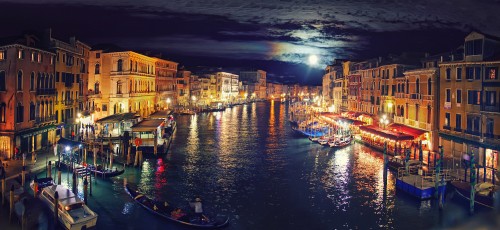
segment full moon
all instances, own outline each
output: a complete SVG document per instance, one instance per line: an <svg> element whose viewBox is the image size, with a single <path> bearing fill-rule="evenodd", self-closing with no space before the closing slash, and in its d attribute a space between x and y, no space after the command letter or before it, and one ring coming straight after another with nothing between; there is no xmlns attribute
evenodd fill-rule
<svg viewBox="0 0 500 230"><path fill-rule="evenodd" d="M309 56L309 64L312 65L316 65L318 62L318 57L315 55L313 54Z"/></svg>

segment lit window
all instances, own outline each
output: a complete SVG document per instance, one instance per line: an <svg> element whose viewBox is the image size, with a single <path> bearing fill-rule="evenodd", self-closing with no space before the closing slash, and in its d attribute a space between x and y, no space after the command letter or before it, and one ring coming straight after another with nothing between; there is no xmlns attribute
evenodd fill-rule
<svg viewBox="0 0 500 230"><path fill-rule="evenodd" d="M25 58L25 54L24 50L19 50L18 53L18 58L20 59L24 59Z"/></svg>
<svg viewBox="0 0 500 230"><path fill-rule="evenodd" d="M0 60L5 60L6 58L6 52L7 51L3 50L1 51L0 52Z"/></svg>

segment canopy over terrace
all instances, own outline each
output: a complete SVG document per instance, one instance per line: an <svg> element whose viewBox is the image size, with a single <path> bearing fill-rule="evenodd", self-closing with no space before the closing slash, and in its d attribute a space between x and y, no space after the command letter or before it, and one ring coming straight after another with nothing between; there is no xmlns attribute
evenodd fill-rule
<svg viewBox="0 0 500 230"><path fill-rule="evenodd" d="M142 146L155 146L158 144L163 144L164 140L162 139L163 135L163 128L165 124L164 119L148 119L140 122L132 126L131 129L133 137L142 139L143 143Z"/></svg>
<svg viewBox="0 0 500 230"><path fill-rule="evenodd" d="M388 130L389 129L395 132L400 132L408 134L414 137L414 139L416 139L420 137L422 135L428 131L418 129L404 125L395 123L392 124L388 126Z"/></svg>
<svg viewBox="0 0 500 230"><path fill-rule="evenodd" d="M172 112L171 110L160 110L158 111L157 111L151 114L149 118L154 119L167 119L170 114L171 116Z"/></svg>
<svg viewBox="0 0 500 230"><path fill-rule="evenodd" d="M130 131L130 127L140 121L140 115L133 113L119 113L121 114L116 114L105 117L96 121L101 126L99 130L100 130L101 134L106 135L106 136L110 134L115 137L122 135L124 131Z"/></svg>
<svg viewBox="0 0 500 230"><path fill-rule="evenodd" d="M369 125L367 126L362 126L361 125L360 130L391 140L396 141L401 141L412 140L415 138L411 135L408 135L404 133L400 132L394 132L389 130L385 130L373 125Z"/></svg>

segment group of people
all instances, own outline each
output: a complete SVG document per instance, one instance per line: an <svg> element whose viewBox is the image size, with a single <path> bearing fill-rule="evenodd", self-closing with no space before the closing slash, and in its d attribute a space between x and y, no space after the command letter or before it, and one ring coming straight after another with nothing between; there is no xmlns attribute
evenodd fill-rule
<svg viewBox="0 0 500 230"><path fill-rule="evenodd" d="M178 208L170 209L169 203L165 201L163 205L163 209L166 210L171 210L170 213L171 218L178 220L185 221L190 221L187 219L187 214L180 208ZM194 202L190 202L190 206L194 209L195 215L201 221L203 221L208 222L209 220L203 213L203 209L202 205L201 200L200 198L195 198ZM154 203L153 208L154 211L158 211L160 208L155 204Z"/></svg>

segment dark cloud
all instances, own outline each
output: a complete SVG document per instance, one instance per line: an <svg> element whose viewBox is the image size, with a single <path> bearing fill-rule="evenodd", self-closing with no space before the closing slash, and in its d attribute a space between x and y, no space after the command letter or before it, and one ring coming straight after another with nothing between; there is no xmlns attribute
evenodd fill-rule
<svg viewBox="0 0 500 230"><path fill-rule="evenodd" d="M185 65L203 65L209 63L217 65L213 60L221 61L220 65L237 65L264 69L279 78L285 76L310 82L319 82L322 67L336 58L350 58L361 59L406 51L437 52L451 49L461 44L464 35L472 29L477 29L499 36L500 28L494 22L500 20L500 15L494 11L500 7L499 1L491 0L470 1L466 0L443 1L427 0L416 1L410 0L333 0L260 0L256 1L240 0L141 0L10 0L12 3L0 3L2 11L0 18L3 22L1 36L17 34L25 30L33 30L51 27L57 36L66 37L74 35L90 44L113 43L130 49L160 52ZM320 56L321 65L309 67L305 64L310 53Z"/></svg>

